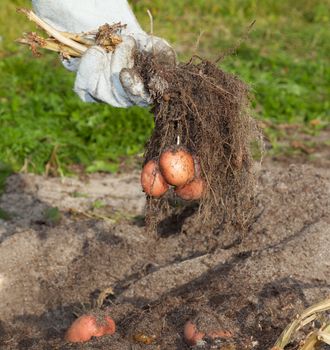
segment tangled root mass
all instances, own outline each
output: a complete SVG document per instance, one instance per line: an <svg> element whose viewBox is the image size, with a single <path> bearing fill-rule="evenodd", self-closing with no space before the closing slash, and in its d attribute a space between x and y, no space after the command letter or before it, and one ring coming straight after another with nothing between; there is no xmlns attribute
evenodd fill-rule
<svg viewBox="0 0 330 350"><path fill-rule="evenodd" d="M139 71L154 100L152 111L154 115L155 127L152 135L146 146L145 157L145 163L151 159L158 159L163 151L178 144L188 150L200 161L201 175L205 182L206 188L205 194L196 206L196 212L194 216L194 225L198 228L206 226L214 231L228 227L233 227L243 231L248 225L253 212L254 204L254 190L255 176L253 168L253 160L251 152L251 142L261 140L260 134L255 120L250 115L250 92L248 86L235 76L219 69L214 63L201 59L196 63L192 60L188 63L173 67L158 64L156 59L151 55L137 54L136 61L136 67ZM147 223L150 228L155 228L163 219L172 215L180 215L184 207L171 191L162 199L147 198Z"/></svg>

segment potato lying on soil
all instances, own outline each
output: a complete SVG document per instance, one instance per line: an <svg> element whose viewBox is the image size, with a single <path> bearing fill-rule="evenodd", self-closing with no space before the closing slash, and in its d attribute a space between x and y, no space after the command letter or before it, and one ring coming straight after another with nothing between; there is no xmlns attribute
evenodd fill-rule
<svg viewBox="0 0 330 350"><path fill-rule="evenodd" d="M198 331L196 325L190 321L189 321L185 324L184 329L184 338L187 344L193 346L194 346L202 342L203 342L203 338L205 337L205 333L201 332Z"/></svg>
<svg viewBox="0 0 330 350"><path fill-rule="evenodd" d="M224 330L218 330L207 333L203 332L200 332L197 328L196 324L191 321L187 321L185 325L184 326L184 337L185 341L188 345L195 346L203 343L204 342L204 338L207 338L215 340L220 338L224 339L228 339L233 337L233 336L232 332Z"/></svg>
<svg viewBox="0 0 330 350"><path fill-rule="evenodd" d="M109 316L105 316L103 320L99 321L94 315L90 315L86 314L81 316L75 320L67 331L65 335L65 340L72 343L77 343L90 341L92 337L100 337L106 335L110 335L114 334L116 329L115 322Z"/></svg>

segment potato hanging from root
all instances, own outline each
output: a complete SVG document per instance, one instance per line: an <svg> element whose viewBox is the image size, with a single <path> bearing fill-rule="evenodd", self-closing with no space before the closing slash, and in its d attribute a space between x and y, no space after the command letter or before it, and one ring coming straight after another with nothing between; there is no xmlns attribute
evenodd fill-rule
<svg viewBox="0 0 330 350"><path fill-rule="evenodd" d="M179 148L177 149L171 149L164 151L161 155L159 160L159 164L160 170L165 179L168 184L175 186L182 186L193 180L195 174L194 167L194 160L191 154L183 149Z"/></svg>
<svg viewBox="0 0 330 350"><path fill-rule="evenodd" d="M175 189L175 193L182 199L188 201L198 200L201 199L204 193L205 189L205 182L200 178L196 178L187 184L183 186L179 187Z"/></svg>
<svg viewBox="0 0 330 350"><path fill-rule="evenodd" d="M187 184L183 186L177 187L175 190L176 195L180 197L182 199L188 201L198 200L202 198L204 193L205 193L206 186L204 181L201 177L201 166L199 161L197 157L193 155L195 177L192 181Z"/></svg>
<svg viewBox="0 0 330 350"><path fill-rule="evenodd" d="M141 184L144 191L147 195L158 198L164 195L168 191L169 187L159 170L157 162L153 160L148 161L143 168L141 175Z"/></svg>

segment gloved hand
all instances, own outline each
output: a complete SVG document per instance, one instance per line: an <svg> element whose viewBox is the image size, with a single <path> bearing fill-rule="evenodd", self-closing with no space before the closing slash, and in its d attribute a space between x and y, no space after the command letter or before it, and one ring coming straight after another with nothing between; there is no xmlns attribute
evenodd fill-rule
<svg viewBox="0 0 330 350"><path fill-rule="evenodd" d="M134 69L134 53L136 49L143 51L152 52L156 55L161 55L162 61L168 64L175 64L176 56L174 51L166 41L160 38L147 35L140 26L126 0L32 0L34 10L38 16L58 30L77 33L94 30L106 23L111 24L119 22L128 26L121 33L123 42L118 45L114 51L108 53L102 48L98 46L90 47L82 57L63 61L66 68L77 73L74 90L84 102L104 102L116 107L128 107L133 105L146 106L152 102L150 97L144 86L142 79Z"/></svg>

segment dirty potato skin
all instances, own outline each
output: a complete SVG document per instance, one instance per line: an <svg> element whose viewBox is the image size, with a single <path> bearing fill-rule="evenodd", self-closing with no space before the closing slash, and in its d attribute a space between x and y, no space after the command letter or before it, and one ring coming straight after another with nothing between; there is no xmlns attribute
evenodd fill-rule
<svg viewBox="0 0 330 350"><path fill-rule="evenodd" d="M194 346L198 344L198 343L202 341L206 334L198 331L196 325L190 321L187 321L184 327L184 336L185 342L189 345Z"/></svg>
<svg viewBox="0 0 330 350"><path fill-rule="evenodd" d="M159 170L157 162L154 160L149 160L143 168L141 175L141 184L143 189L146 194L156 198L158 198L165 194L169 188L169 187Z"/></svg>
<svg viewBox="0 0 330 350"><path fill-rule="evenodd" d="M160 170L165 179L170 185L177 186L182 186L186 184L191 181L194 177L194 160L191 154L185 150L181 148L177 149L170 149L162 153L159 160L159 164Z"/></svg>
<svg viewBox="0 0 330 350"><path fill-rule="evenodd" d="M93 337L100 337L106 335L111 335L115 333L116 326L114 321L108 316L104 317L104 322L101 324L99 323L94 315L82 315L74 321L70 327L67 331L65 335L65 340L71 343L80 343L89 341Z"/></svg>
<svg viewBox="0 0 330 350"><path fill-rule="evenodd" d="M177 188L175 189L175 193L182 199L188 201L198 200L201 199L204 193L205 189L205 183L201 178L197 178L185 185Z"/></svg>

